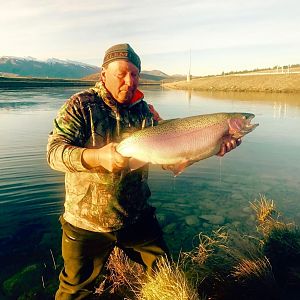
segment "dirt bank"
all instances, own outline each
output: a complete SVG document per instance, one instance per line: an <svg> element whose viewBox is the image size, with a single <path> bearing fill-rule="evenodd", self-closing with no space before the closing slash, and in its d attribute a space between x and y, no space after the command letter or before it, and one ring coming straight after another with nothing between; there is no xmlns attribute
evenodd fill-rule
<svg viewBox="0 0 300 300"><path fill-rule="evenodd" d="M256 75L236 75L216 76L196 78L189 81L191 82L181 81L170 83L163 84L164 88L165 87L176 89L183 89L201 91L218 91L251 92L263 92L296 93L300 93L300 74L278 74Z"/></svg>

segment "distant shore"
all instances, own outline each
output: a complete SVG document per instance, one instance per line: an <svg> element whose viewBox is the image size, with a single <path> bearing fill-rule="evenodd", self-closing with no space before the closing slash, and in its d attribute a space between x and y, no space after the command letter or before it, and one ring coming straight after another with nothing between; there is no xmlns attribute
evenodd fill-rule
<svg viewBox="0 0 300 300"><path fill-rule="evenodd" d="M28 88L47 87L72 86L76 86L93 87L97 81L91 80L70 79L48 78L39 78L17 77L8 77L0 76L0 88ZM160 82L142 81L139 85L160 85Z"/></svg>
<svg viewBox="0 0 300 300"><path fill-rule="evenodd" d="M79 80L73 79L67 79L45 78L37 78L15 77L0 77L0 88L14 88L47 87L68 86L93 86L95 83L91 81L85 81L78 79Z"/></svg>
<svg viewBox="0 0 300 300"><path fill-rule="evenodd" d="M186 81L180 81L164 83L157 81L141 81L139 85L161 85L167 88L184 90L207 91L238 92L256 92L289 93L300 93L300 73L285 74L271 74L251 75L245 74L241 75L233 74L235 75L213 76L195 78L188 82ZM70 86L74 86L93 87L97 81L92 80L70 79L48 78L9 77L0 76L0 88L26 88L47 87Z"/></svg>
<svg viewBox="0 0 300 300"><path fill-rule="evenodd" d="M241 92L262 92L285 93L300 93L300 73L288 73L286 74L272 74L250 75L236 75L214 76L196 78L189 81L180 81L169 83L164 83L163 86L168 88L184 90L207 91Z"/></svg>

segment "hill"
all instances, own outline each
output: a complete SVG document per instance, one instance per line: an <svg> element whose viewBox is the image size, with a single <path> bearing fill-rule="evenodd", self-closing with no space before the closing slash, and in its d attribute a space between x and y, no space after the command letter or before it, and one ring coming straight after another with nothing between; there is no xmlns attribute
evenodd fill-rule
<svg viewBox="0 0 300 300"><path fill-rule="evenodd" d="M31 57L21 58L23 57L3 56L0 59L0 76L11 78L16 77L41 78L45 79L47 78L74 79L78 79L86 81L98 81L100 77L100 68L95 66L69 60L61 60L53 58L42 61ZM151 71L142 71L140 83L143 84L159 84L162 82L170 82L178 80L183 80L184 76L179 75L171 76L159 70L153 70Z"/></svg>
<svg viewBox="0 0 300 300"><path fill-rule="evenodd" d="M170 75L166 74L161 71L157 70L147 71L142 70L140 76L140 83L143 84L159 84L163 82L171 82L179 80L182 80L186 77L182 75ZM94 81L98 81L100 77L100 73L95 73L97 74L92 74L88 76L83 77L82 80Z"/></svg>
<svg viewBox="0 0 300 300"><path fill-rule="evenodd" d="M61 78L78 79L100 71L100 68L98 67L78 62L67 60L61 60L53 58L45 61L38 60L34 58L30 57L22 58L20 57L4 56L0 58L0 73L4 74L9 74L9 77L17 76L32 77L57 78Z"/></svg>
<svg viewBox="0 0 300 300"><path fill-rule="evenodd" d="M300 73L288 73L284 74L280 73L275 73L271 74L263 74L259 75L255 74L254 75L248 74L239 75L237 74L233 75L213 76L192 79L190 82L184 81L180 81L164 84L165 87L176 89L182 89L200 91L223 91L227 92L231 91L236 92L283 92L287 93L300 92Z"/></svg>

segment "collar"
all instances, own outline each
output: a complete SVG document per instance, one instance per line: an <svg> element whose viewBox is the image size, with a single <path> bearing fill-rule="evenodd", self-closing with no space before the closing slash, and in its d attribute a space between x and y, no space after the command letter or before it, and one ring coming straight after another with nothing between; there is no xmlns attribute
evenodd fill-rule
<svg viewBox="0 0 300 300"><path fill-rule="evenodd" d="M134 94L129 104L123 105L119 104L111 95L104 85L105 84L101 81L96 83L94 88L93 89L103 100L114 112L118 111L120 107L125 108L125 107L129 107L129 108L133 106L142 100L143 100L144 96L144 95L141 91L137 89Z"/></svg>

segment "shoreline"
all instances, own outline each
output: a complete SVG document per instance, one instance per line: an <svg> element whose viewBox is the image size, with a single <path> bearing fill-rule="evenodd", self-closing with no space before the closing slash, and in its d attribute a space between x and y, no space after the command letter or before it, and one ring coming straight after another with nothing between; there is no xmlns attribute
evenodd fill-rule
<svg viewBox="0 0 300 300"><path fill-rule="evenodd" d="M50 87L65 87L63 86L69 87L76 86L93 87L97 81L91 80L70 79L48 78L37 78L15 77L6 77L0 76L0 89L19 88L27 88ZM152 82L142 81L139 85L160 85L160 82Z"/></svg>
<svg viewBox="0 0 300 300"><path fill-rule="evenodd" d="M190 82L184 81L180 81L162 84L163 87L167 88L183 90L206 91L236 92L256 92L279 93L300 93L300 74L297 73L277 74L255 75L225 75L196 78L192 79Z"/></svg>
<svg viewBox="0 0 300 300"><path fill-rule="evenodd" d="M31 78L19 77L15 78L5 77L0 77L0 88L20 88L41 87L47 87L68 86L93 86L95 82L89 81L85 81L78 79L68 79L46 78Z"/></svg>

